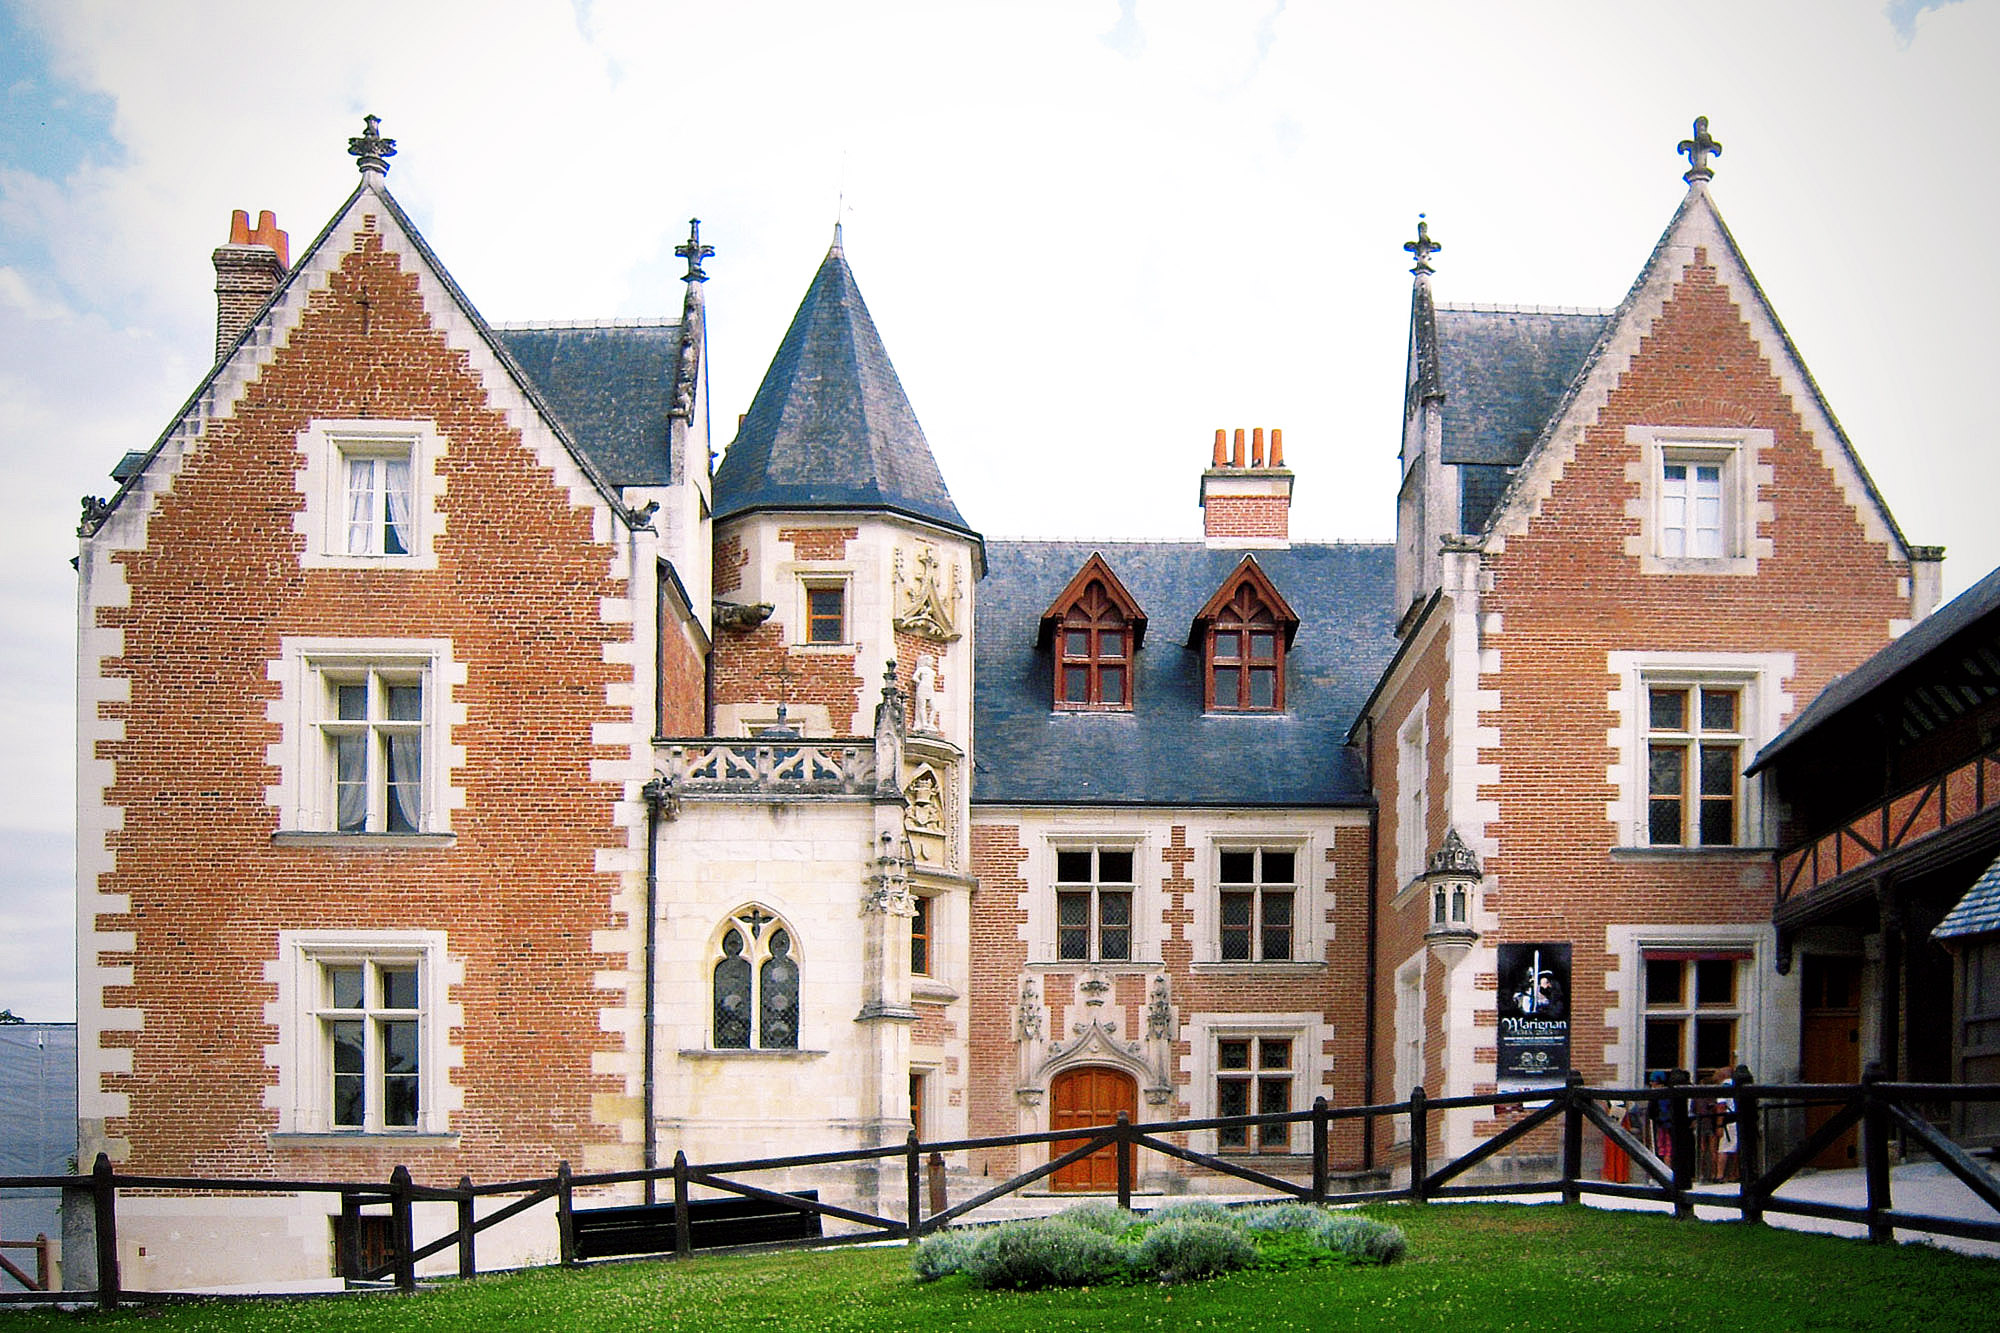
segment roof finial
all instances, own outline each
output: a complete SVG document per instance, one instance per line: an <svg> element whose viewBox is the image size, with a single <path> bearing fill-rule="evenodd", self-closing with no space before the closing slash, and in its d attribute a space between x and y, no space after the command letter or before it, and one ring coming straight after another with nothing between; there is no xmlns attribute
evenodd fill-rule
<svg viewBox="0 0 2000 1333"><path fill-rule="evenodd" d="M1428 257L1444 247L1430 238L1425 214L1420 213L1417 236L1414 241L1405 243L1402 248L1414 255L1416 262L1410 271L1414 274L1421 275L1432 274L1433 270Z"/></svg>
<svg viewBox="0 0 2000 1333"><path fill-rule="evenodd" d="M1709 181L1714 175L1708 164L1709 155L1721 156L1722 145L1710 136L1708 128L1709 122L1707 116L1698 116L1693 123L1693 137L1678 143L1677 151L1689 159L1690 169L1684 173L1683 180L1690 184Z"/></svg>
<svg viewBox="0 0 2000 1333"><path fill-rule="evenodd" d="M691 218L688 240L675 248L674 254L687 260L688 268L682 279L686 283L703 283L708 279L701 262L715 254L714 246L701 243L699 236L699 218Z"/></svg>
<svg viewBox="0 0 2000 1333"><path fill-rule="evenodd" d="M376 115L364 115L364 134L350 138L348 152L358 159L357 166L364 176L371 172L385 176L388 169L387 158L396 155L395 140L382 137L379 133L380 120Z"/></svg>

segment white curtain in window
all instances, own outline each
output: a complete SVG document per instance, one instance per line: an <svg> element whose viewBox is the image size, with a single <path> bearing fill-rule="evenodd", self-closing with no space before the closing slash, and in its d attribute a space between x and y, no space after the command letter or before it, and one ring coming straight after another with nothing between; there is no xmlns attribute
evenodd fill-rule
<svg viewBox="0 0 2000 1333"><path fill-rule="evenodd" d="M411 483L412 477L411 464L409 458L392 458L383 461L384 474L383 482L386 495L388 527L384 534L383 554L408 554L412 549Z"/></svg>
<svg viewBox="0 0 2000 1333"><path fill-rule="evenodd" d="M388 741L389 776L388 789L389 808L388 812L389 830L399 832L413 832L421 829L420 769L421 735L415 732L400 731L390 734Z"/></svg>
<svg viewBox="0 0 2000 1333"><path fill-rule="evenodd" d="M350 458L347 467L348 495L346 551L350 554L370 554L375 508L375 460L366 458Z"/></svg>

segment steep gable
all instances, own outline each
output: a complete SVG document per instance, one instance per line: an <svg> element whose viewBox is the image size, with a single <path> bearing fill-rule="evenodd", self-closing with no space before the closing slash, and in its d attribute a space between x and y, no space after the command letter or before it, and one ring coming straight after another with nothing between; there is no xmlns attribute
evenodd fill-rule
<svg viewBox="0 0 2000 1333"><path fill-rule="evenodd" d="M1650 399L1647 408L1661 425L1732 429L1781 414L1797 425L1836 485L1867 541L1879 547L1884 561L1907 562L1911 550L1755 279L1702 182L1694 182L1628 295L1610 318L1491 514L1487 533L1501 544L1526 528L1616 389L1634 390ZM1716 374L1732 358L1761 367L1773 392L1731 396ZM1645 350L1658 351L1670 342L1679 350L1674 357L1655 357L1634 380L1631 373ZM1745 545L1761 540L1767 518L1760 513Z"/></svg>

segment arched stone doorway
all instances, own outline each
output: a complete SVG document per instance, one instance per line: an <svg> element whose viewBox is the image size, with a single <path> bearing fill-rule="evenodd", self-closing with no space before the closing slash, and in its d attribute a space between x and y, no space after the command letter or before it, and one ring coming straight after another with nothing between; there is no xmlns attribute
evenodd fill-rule
<svg viewBox="0 0 2000 1333"><path fill-rule="evenodd" d="M1114 1068L1099 1066L1079 1066L1055 1074L1050 1086L1050 1129L1054 1131L1112 1124L1121 1112L1136 1120L1137 1081L1131 1074ZM1115 1146L1108 1146L1055 1172L1051 1186L1058 1191L1109 1192L1117 1190L1117 1163ZM1051 1144L1052 1156L1075 1148L1076 1142Z"/></svg>

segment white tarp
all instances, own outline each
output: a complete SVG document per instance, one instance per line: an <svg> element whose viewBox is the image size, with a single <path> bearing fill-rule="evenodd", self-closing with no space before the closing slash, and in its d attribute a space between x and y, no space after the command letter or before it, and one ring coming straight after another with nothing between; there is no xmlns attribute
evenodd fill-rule
<svg viewBox="0 0 2000 1333"><path fill-rule="evenodd" d="M71 1171L70 1160L77 1150L76 1028L74 1024L0 1023L0 1176L61 1175ZM9 1241L31 1240L38 1234L59 1237L59 1191L0 1190L0 1238ZM33 1273L33 1252L10 1249L4 1253L17 1266ZM0 1281L14 1285L0 1273Z"/></svg>

